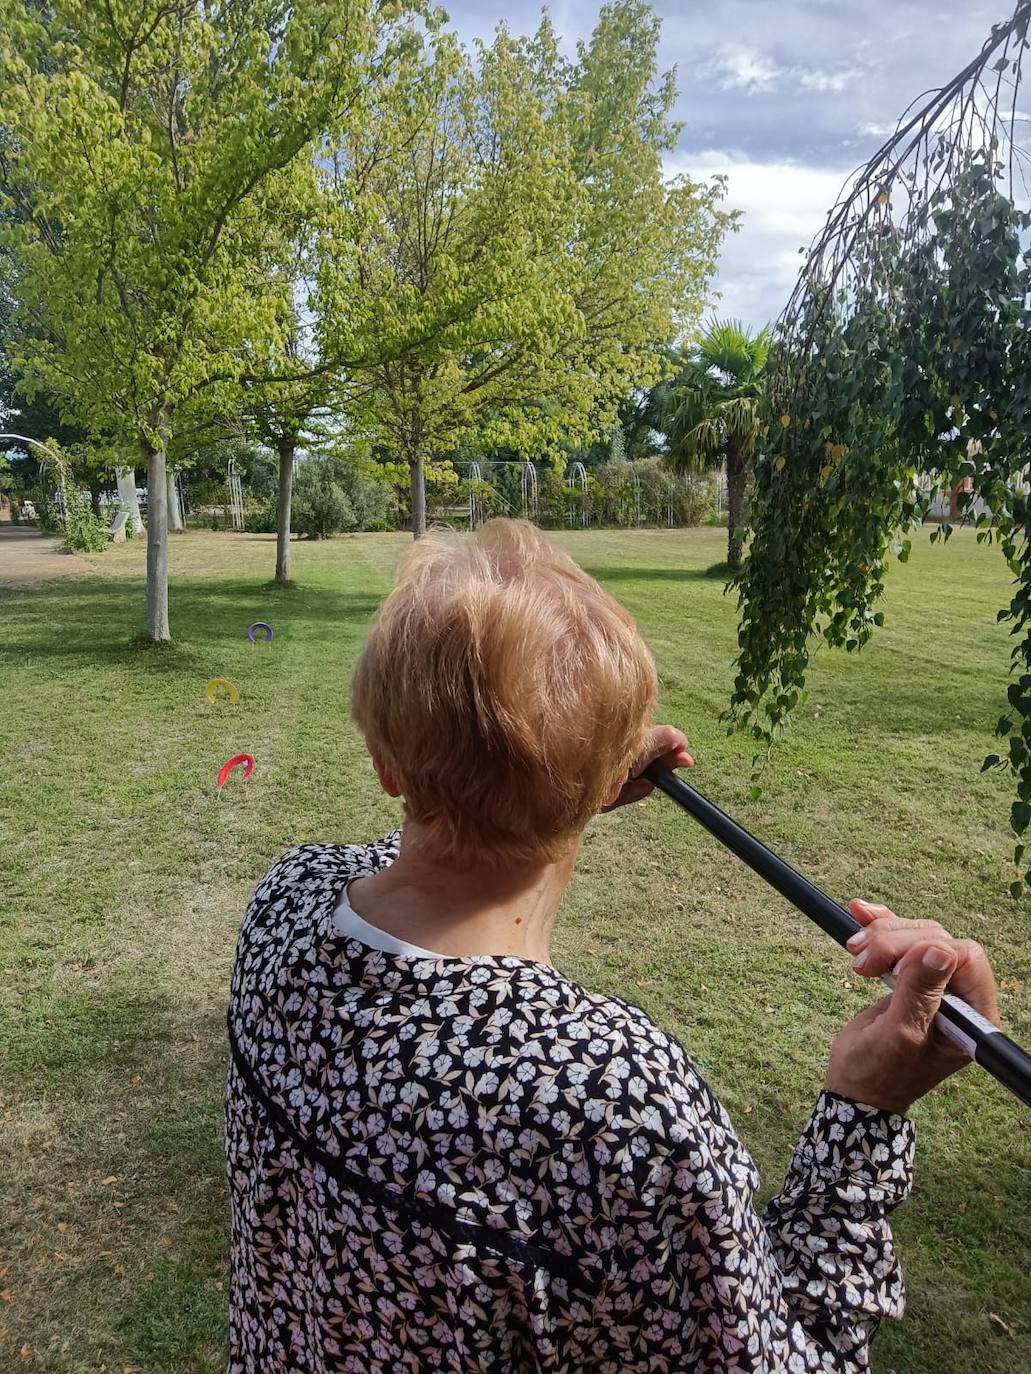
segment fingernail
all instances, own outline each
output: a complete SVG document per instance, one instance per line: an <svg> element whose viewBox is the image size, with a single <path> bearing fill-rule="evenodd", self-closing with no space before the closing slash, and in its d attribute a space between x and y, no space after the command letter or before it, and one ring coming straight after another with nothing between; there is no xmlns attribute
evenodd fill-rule
<svg viewBox="0 0 1031 1374"><path fill-rule="evenodd" d="M941 973L951 968L953 961L951 953L940 947L931 946L925 952L922 961L925 966Z"/></svg>
<svg viewBox="0 0 1031 1374"><path fill-rule="evenodd" d="M853 952L857 952L865 946L869 938L868 932L861 930L850 937L846 943L846 948Z"/></svg>
<svg viewBox="0 0 1031 1374"><path fill-rule="evenodd" d="M871 953L867 950L858 955L853 961L852 965L853 971L860 972L867 963Z"/></svg>

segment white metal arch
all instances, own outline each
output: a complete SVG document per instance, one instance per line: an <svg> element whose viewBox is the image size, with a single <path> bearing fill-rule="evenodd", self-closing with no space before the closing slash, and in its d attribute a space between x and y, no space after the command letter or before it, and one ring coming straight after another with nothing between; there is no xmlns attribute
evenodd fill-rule
<svg viewBox="0 0 1031 1374"><path fill-rule="evenodd" d="M582 462L576 461L570 464L566 474L566 485L571 491L579 487L581 493L579 517L581 525L585 527L589 524L590 517L587 502L587 475L586 470ZM567 523L573 524L576 518L576 504L571 501L567 510Z"/></svg>
<svg viewBox="0 0 1031 1374"><path fill-rule="evenodd" d="M227 467L227 487L229 514L233 530L244 530L244 506L241 480L236 468L236 458L230 457Z"/></svg>
<svg viewBox="0 0 1031 1374"><path fill-rule="evenodd" d="M480 461L474 461L469 464L469 480L470 484L469 501L469 516L470 528L475 528L483 523L485 513L482 496L478 488L484 480Z"/></svg>
<svg viewBox="0 0 1031 1374"><path fill-rule="evenodd" d="M633 462L631 462L627 465L630 471L634 494L634 516L636 525L640 526L642 522L641 501L641 487L640 476Z"/></svg>
<svg viewBox="0 0 1031 1374"><path fill-rule="evenodd" d="M536 521L539 515L538 484L536 469L533 463L528 460L521 464L520 478L523 518L527 520Z"/></svg>
<svg viewBox="0 0 1031 1374"><path fill-rule="evenodd" d="M28 444L40 449L51 459L56 457L55 452L40 441L15 433L0 433L0 440L13 440L19 443ZM62 520L66 518L65 484L63 468L59 467L60 480L59 493L59 503Z"/></svg>

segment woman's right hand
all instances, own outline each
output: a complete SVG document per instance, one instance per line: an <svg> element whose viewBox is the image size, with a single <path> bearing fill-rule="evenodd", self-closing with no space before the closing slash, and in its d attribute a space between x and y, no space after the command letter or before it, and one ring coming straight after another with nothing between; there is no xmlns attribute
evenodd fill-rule
<svg viewBox="0 0 1031 1374"><path fill-rule="evenodd" d="M855 973L875 979L892 970L897 982L892 994L859 1014L840 1032L833 1045L825 1085L826 1089L869 1106L903 1114L935 1085L972 1061L935 1027L934 1022L945 989L962 998L994 1024L999 1025L995 975L981 946L974 941L953 939L937 921L899 919L887 907L854 900L849 909L865 928L848 941Z"/></svg>

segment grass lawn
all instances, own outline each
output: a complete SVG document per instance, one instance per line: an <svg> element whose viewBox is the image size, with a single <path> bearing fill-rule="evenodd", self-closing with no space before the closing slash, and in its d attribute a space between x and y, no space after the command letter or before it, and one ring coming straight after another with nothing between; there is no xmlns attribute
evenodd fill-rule
<svg viewBox="0 0 1031 1374"><path fill-rule="evenodd" d="M222 1180L220 1099L225 1062L224 1007L235 933L251 887L276 855L300 840L369 839L396 823L347 716L349 669L406 538L375 534L295 547L297 589L269 590L275 552L268 538L192 533L173 541L171 615L176 647L155 653L129 644L142 622L144 551L139 541L91 558L90 576L0 594L0 682L7 723L0 759L0 853L4 872L0 929L0 1369L215 1372L223 1362L227 1204ZM694 782L840 898L865 894L984 941L1003 979L1002 1009L1016 1038L1031 1042L1031 967L1027 905L1009 898L1008 776L977 771L1005 702L1007 630L994 622L1008 585L1003 560L960 532L944 550L918 538L911 563L890 573L887 626L859 658L825 651L816 657L808 708L772 761L761 802L748 803L749 748L718 725L733 671L735 610L704 570L722 555L722 531L565 534L561 541L638 616L663 676L663 717L686 728L698 762ZM837 949L661 797L595 821L556 930L554 960L576 979L634 1000L682 1040L717 1090L774 1190L819 1083L831 1035L872 996ZM874 1350L877 1374L1010 1374L1031 1368L1031 1117L985 1075L969 1069L919 1106L918 1192L897 1216L896 1235L910 1289L908 1316L884 1329ZM216 769L239 750L256 756L254 777L215 794ZM203 684L224 675L241 688L239 705L205 703ZM247 645L245 627L260 617L275 625L274 647Z"/></svg>

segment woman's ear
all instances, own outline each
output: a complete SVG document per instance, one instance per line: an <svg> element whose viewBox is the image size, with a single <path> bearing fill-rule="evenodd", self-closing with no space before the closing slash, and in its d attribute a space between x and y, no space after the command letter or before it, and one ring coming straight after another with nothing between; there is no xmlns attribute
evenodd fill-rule
<svg viewBox="0 0 1031 1374"><path fill-rule="evenodd" d="M370 751L370 755L381 786L388 796L397 797L401 795L401 790L387 770L381 758L374 752Z"/></svg>
<svg viewBox="0 0 1031 1374"><path fill-rule="evenodd" d="M626 781L622 781L615 784L606 797L602 807L612 807L620 795Z"/></svg>

